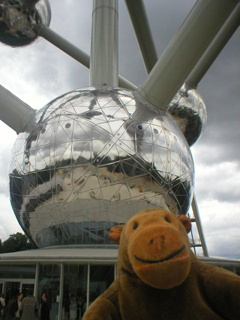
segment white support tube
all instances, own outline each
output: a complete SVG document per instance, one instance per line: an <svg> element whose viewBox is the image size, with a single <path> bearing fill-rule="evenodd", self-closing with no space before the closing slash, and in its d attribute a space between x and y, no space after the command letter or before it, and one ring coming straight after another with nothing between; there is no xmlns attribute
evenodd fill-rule
<svg viewBox="0 0 240 320"><path fill-rule="evenodd" d="M91 49L90 66L90 85L98 87L103 85L118 87L118 4L117 0L93 0L92 23Z"/></svg>
<svg viewBox="0 0 240 320"><path fill-rule="evenodd" d="M37 261L36 266L35 276L34 291L34 296L37 297L38 295L39 279L39 264Z"/></svg>
<svg viewBox="0 0 240 320"><path fill-rule="evenodd" d="M90 56L74 45L46 26L43 26L37 30L38 35L42 37L49 42L70 56L77 61L84 65L85 67L90 68ZM126 79L120 75L118 77L119 85L122 87L132 90L136 90L137 88L136 86Z"/></svg>
<svg viewBox="0 0 240 320"><path fill-rule="evenodd" d="M150 72L158 60L158 57L155 45L153 39L148 20L143 0L136 0L138 1L130 0L125 0L126 5L132 22L137 39L141 52L144 62L147 73L151 73Z"/></svg>
<svg viewBox="0 0 240 320"><path fill-rule="evenodd" d="M137 90L137 86L132 83L120 75L118 75L119 86L124 88L129 89L133 91Z"/></svg>
<svg viewBox="0 0 240 320"><path fill-rule="evenodd" d="M194 215L197 227L197 228L199 235L201 243L204 256L208 257L208 252L204 236L201 222L199 215L199 212L195 195L194 193L192 203L192 208Z"/></svg>
<svg viewBox="0 0 240 320"><path fill-rule="evenodd" d="M31 130L34 125L31 121L32 117L35 115L36 111L17 97L0 85L0 119L6 124L18 133L26 131Z"/></svg>
<svg viewBox="0 0 240 320"><path fill-rule="evenodd" d="M64 263L61 263L60 266L60 279L59 294L59 298L58 315L59 315L58 319L63 319L62 314L63 310L63 306L64 290Z"/></svg>
<svg viewBox="0 0 240 320"><path fill-rule="evenodd" d="M234 10L215 38L214 39L208 48L206 52L200 60L185 82L193 88L197 88L197 86L218 56L227 43L239 26L240 22L240 2Z"/></svg>
<svg viewBox="0 0 240 320"><path fill-rule="evenodd" d="M88 68L90 67L90 58L87 54L71 43L55 32L48 27L46 26L41 26L37 31L38 35L42 37L61 50L66 53L79 62Z"/></svg>
<svg viewBox="0 0 240 320"><path fill-rule="evenodd" d="M90 289L90 263L88 263L87 268L87 298L86 305L86 309L88 309L89 305Z"/></svg>
<svg viewBox="0 0 240 320"><path fill-rule="evenodd" d="M204 53L207 48L238 3L238 0L198 0L179 30L166 49L146 79L143 85L138 90L139 95L152 105L164 111L166 111L170 102L179 89Z"/></svg>

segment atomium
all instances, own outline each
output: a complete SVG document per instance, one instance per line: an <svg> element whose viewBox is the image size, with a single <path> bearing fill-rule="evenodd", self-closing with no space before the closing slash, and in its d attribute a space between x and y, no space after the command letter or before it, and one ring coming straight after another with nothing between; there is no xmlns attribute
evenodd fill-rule
<svg viewBox="0 0 240 320"><path fill-rule="evenodd" d="M116 224L123 223L140 210L157 207L168 209L177 214L186 214L191 204L194 180L194 165L188 144L182 133L171 117L166 112L150 110L132 91L126 89L105 87L101 88L88 87L70 92L57 98L36 113L35 118L36 126L32 132L19 134L14 146L10 172L10 194L12 207L19 222L26 234L40 247L52 245L73 244L102 244L109 243L108 236L109 229Z"/></svg>
<svg viewBox="0 0 240 320"><path fill-rule="evenodd" d="M205 104L202 98L196 89L192 88L188 88L188 84L184 84L178 92L174 97L169 106L168 112L179 127L184 135L189 145L192 146L200 137L205 127L207 120L207 113Z"/></svg>
<svg viewBox="0 0 240 320"><path fill-rule="evenodd" d="M38 35L36 30L43 25L49 26L51 18L51 13L49 4L48 0L39 0L33 7L24 5L21 0L0 0L0 41L5 44L15 47L21 46L28 45L37 39Z"/></svg>

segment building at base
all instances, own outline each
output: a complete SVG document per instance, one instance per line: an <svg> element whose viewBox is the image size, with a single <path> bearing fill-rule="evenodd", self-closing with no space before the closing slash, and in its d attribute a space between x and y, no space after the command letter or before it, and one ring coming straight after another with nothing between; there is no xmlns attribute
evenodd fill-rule
<svg viewBox="0 0 240 320"><path fill-rule="evenodd" d="M116 277L117 271L117 266L118 246L96 246L84 245L78 246L75 245L71 246L57 246L12 253L0 254L0 293L4 293L7 303L18 291L26 293L29 288L34 289L34 294L38 299L40 304L42 293L47 293L51 302L51 312L50 316L51 320L80 320L88 307L95 299L109 287ZM224 268L237 274L240 276L240 261L205 257L198 257L202 262Z"/></svg>

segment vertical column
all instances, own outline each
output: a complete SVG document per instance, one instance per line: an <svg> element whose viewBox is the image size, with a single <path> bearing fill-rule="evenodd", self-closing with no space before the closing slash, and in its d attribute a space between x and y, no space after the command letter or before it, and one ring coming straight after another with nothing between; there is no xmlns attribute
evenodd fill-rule
<svg viewBox="0 0 240 320"><path fill-rule="evenodd" d="M35 278L34 291L34 295L36 298L38 293L38 289L39 273L39 264L37 261L36 265Z"/></svg>
<svg viewBox="0 0 240 320"><path fill-rule="evenodd" d="M58 316L58 320L61 320L62 318L62 308L63 298L63 294L64 278L64 264L62 263L59 265L61 266L60 273L60 280L59 297L59 305Z"/></svg>
<svg viewBox="0 0 240 320"><path fill-rule="evenodd" d="M90 85L98 87L99 86L118 86L118 0L93 0L92 23L91 49L90 66Z"/></svg>
<svg viewBox="0 0 240 320"><path fill-rule="evenodd" d="M88 263L87 279L87 304L86 309L88 309L89 305L89 301L90 287L90 263Z"/></svg>

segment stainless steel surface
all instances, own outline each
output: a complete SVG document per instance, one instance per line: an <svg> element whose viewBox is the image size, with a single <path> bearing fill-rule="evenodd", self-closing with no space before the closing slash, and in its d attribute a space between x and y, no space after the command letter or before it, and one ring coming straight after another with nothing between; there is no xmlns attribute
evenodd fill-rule
<svg viewBox="0 0 240 320"><path fill-rule="evenodd" d="M91 46L90 69L90 86L111 86L118 87L118 0L93 0L92 21Z"/></svg>
<svg viewBox="0 0 240 320"><path fill-rule="evenodd" d="M27 6L23 4L20 0L0 0L0 41L8 45L15 47L27 45L33 42L38 36L36 30L35 32L37 26L45 25L49 26L51 18L51 13L50 6L48 0L40 0L33 6ZM31 4L31 1L27 1L27 3Z"/></svg>
<svg viewBox="0 0 240 320"><path fill-rule="evenodd" d="M138 89L138 93L151 104L162 110L167 110L169 104L188 76L204 53L207 48L225 22L239 2L238 0L198 0L178 31L146 79L142 86Z"/></svg>
<svg viewBox="0 0 240 320"><path fill-rule="evenodd" d="M196 89L193 88L186 84L185 83L175 96L171 102L167 111L180 128L190 146L194 144L200 137L205 127L207 120L207 113L205 104L202 98Z"/></svg>
<svg viewBox="0 0 240 320"><path fill-rule="evenodd" d="M14 147L10 172L10 189L11 203L16 216L23 229L40 247L44 246L66 244L100 244L108 243L108 229L115 224L124 223L133 215L144 208L159 207L169 209L177 214L186 214L191 203L194 181L194 165L189 147L182 133L169 115L164 112L154 112L140 102L131 91L118 88L97 89L92 87L73 91L56 99L37 112L36 117L37 128L31 133L20 133Z"/></svg>
<svg viewBox="0 0 240 320"><path fill-rule="evenodd" d="M40 0L21 0L22 3L27 6L32 7Z"/></svg>

